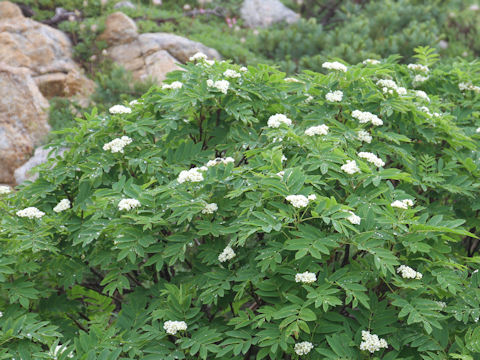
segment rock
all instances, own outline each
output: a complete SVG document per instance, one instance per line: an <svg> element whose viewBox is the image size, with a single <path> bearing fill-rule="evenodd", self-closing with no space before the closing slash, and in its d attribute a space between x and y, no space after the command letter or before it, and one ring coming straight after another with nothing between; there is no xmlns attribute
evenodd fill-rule
<svg viewBox="0 0 480 360"><path fill-rule="evenodd" d="M33 168L46 162L49 158L54 157L57 155L62 155L66 150L66 148L61 149L57 154L54 152L48 156L52 149L39 147L35 151L34 155L25 163L20 167L15 170L14 175L17 184L20 184L27 180L33 181L38 178L38 173L32 170Z"/></svg>
<svg viewBox="0 0 480 360"><path fill-rule="evenodd" d="M14 184L14 170L26 161L32 153L34 148L49 131L48 118L46 110L49 105L47 100L43 97L31 76L30 70L26 68L16 68L0 63L0 178L0 183Z"/></svg>
<svg viewBox="0 0 480 360"><path fill-rule="evenodd" d="M0 4L0 61L14 67L25 67L31 70L31 74L45 96L49 98L55 96L68 96L77 95L77 93L72 93L71 89L66 89L68 75L73 71L76 78L82 77L81 83L86 86L78 94L82 97L94 88L94 83L83 75L80 68L72 59L72 46L70 40L63 32L23 16L18 6L3 0ZM74 89L80 90L78 87Z"/></svg>
<svg viewBox="0 0 480 360"><path fill-rule="evenodd" d="M295 12L284 5L278 0L244 0L240 10L240 14L246 26L253 28L258 27L267 27L278 22L286 22L289 24L299 21L300 15Z"/></svg>
<svg viewBox="0 0 480 360"><path fill-rule="evenodd" d="M132 9L136 9L136 6L132 3L129 1L120 1L114 5L114 9L127 8Z"/></svg>
<svg viewBox="0 0 480 360"><path fill-rule="evenodd" d="M135 79L140 80L151 78L159 82L164 80L168 72L181 69L178 65L187 61L193 55L198 52L202 52L212 59L220 59L220 55L217 51L202 44L177 35L166 33L154 33L138 34L136 24L127 16L119 11L110 15L106 21L106 28L100 39L105 40L110 46L107 50L108 56L115 62L132 72Z"/></svg>

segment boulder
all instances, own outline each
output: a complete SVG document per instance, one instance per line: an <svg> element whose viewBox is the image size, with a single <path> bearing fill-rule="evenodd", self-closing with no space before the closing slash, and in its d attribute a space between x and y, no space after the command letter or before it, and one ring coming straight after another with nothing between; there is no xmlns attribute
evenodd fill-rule
<svg viewBox="0 0 480 360"><path fill-rule="evenodd" d="M78 95L83 98L94 88L94 83L83 75L81 69L72 59L72 46L70 40L63 32L25 17L18 6L3 0L0 4L0 62L17 67L25 67L31 70L31 74L44 95L48 98L55 96L67 96ZM67 90L69 75L73 71L75 78L82 84L82 88L74 87L80 92L72 93L73 86Z"/></svg>
<svg viewBox="0 0 480 360"><path fill-rule="evenodd" d="M132 2L128 1L120 1L114 5L114 9L119 9L124 8L135 9L136 7Z"/></svg>
<svg viewBox="0 0 480 360"><path fill-rule="evenodd" d="M193 55L198 52L202 52L212 59L220 59L220 55L217 51L202 44L177 35L166 33L154 33L138 34L137 28L135 22L126 15L120 12L117 12L110 15L106 20L105 32L100 35L100 39L106 41L109 46L107 53L110 59L132 72L135 79L140 80L151 78L159 82L164 80L168 72L181 69L178 65L187 61Z"/></svg>
<svg viewBox="0 0 480 360"><path fill-rule="evenodd" d="M244 0L240 10L240 14L246 26L253 28L259 27L264 28L279 22L285 22L289 24L299 21L300 15L291 10L278 0Z"/></svg>
<svg viewBox="0 0 480 360"><path fill-rule="evenodd" d="M62 155L66 149L62 149L56 154L55 152L51 153L52 148L46 148L38 147L35 151L33 156L25 163L20 167L15 170L14 175L17 184L20 184L27 180L33 181L38 178L38 173L32 170L33 168L46 162L51 157L55 157L56 155Z"/></svg>
<svg viewBox="0 0 480 360"><path fill-rule="evenodd" d="M0 63L0 178L0 183L14 184L14 170L27 161L36 146L49 131L48 118L46 110L49 105L48 101L43 97L31 76L31 71L26 68L13 67Z"/></svg>

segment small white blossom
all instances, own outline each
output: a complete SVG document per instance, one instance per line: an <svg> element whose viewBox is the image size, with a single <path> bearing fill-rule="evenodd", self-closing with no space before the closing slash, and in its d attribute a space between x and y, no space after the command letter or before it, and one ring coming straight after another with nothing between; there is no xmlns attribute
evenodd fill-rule
<svg viewBox="0 0 480 360"><path fill-rule="evenodd" d="M228 157L226 158L217 158L213 160L209 160L206 165L207 167L211 167L217 165L221 163L225 165L226 165L229 163L234 163L234 159L232 157Z"/></svg>
<svg viewBox="0 0 480 360"><path fill-rule="evenodd" d="M29 207L22 210L17 211L16 214L17 216L22 217L26 217L30 219L36 218L39 219L45 215L46 214L35 207Z"/></svg>
<svg viewBox="0 0 480 360"><path fill-rule="evenodd" d="M471 83L462 82L461 84L460 82L458 86L461 91L465 91L467 90L476 92L480 92L480 88L479 86L475 86Z"/></svg>
<svg viewBox="0 0 480 360"><path fill-rule="evenodd" d="M121 138L117 138L108 143L104 144L103 149L105 151L111 151L112 153L116 153L118 152L123 153L123 148L131 143L132 143L132 139L127 136L122 136Z"/></svg>
<svg viewBox="0 0 480 360"><path fill-rule="evenodd" d="M179 89L183 87L183 83L178 81L175 81L170 84L164 84L162 85L162 89Z"/></svg>
<svg viewBox="0 0 480 360"><path fill-rule="evenodd" d="M363 142L370 143L371 143L372 137L367 131L364 131L362 130L358 132L358 139Z"/></svg>
<svg viewBox="0 0 480 360"><path fill-rule="evenodd" d="M428 80L429 78L429 76L425 76L418 74L416 75L415 76L413 80L415 82L413 83L420 84Z"/></svg>
<svg viewBox="0 0 480 360"><path fill-rule="evenodd" d="M310 201L315 201L317 198L315 194L311 194L306 198Z"/></svg>
<svg viewBox="0 0 480 360"><path fill-rule="evenodd" d="M278 114L277 112L277 114L270 116L267 122L268 127L273 128L279 128L282 123L288 125L286 126L290 126L292 123L291 119L290 119L286 116L283 114Z"/></svg>
<svg viewBox="0 0 480 360"><path fill-rule="evenodd" d="M5 185L0 185L0 195L8 194L11 193L11 188L9 186Z"/></svg>
<svg viewBox="0 0 480 360"><path fill-rule="evenodd" d="M139 105L141 102L139 100L135 99L129 102L130 107L131 106Z"/></svg>
<svg viewBox="0 0 480 360"><path fill-rule="evenodd" d="M426 66L419 64L408 64L407 68L414 71L418 71L422 72L427 73L429 72L429 70L428 66Z"/></svg>
<svg viewBox="0 0 480 360"><path fill-rule="evenodd" d="M291 82L297 83L301 82L297 79L292 77L287 77L289 78L285 78L284 81L287 82Z"/></svg>
<svg viewBox="0 0 480 360"><path fill-rule="evenodd" d="M409 267L405 265L402 265L397 268L397 273L401 273L401 275L403 278L412 279L422 279L423 275L419 272L416 271L410 267Z"/></svg>
<svg viewBox="0 0 480 360"><path fill-rule="evenodd" d="M248 70L248 68L244 66L243 66L238 70L242 72L247 72Z"/></svg>
<svg viewBox="0 0 480 360"><path fill-rule="evenodd" d="M121 211L125 210L128 211L132 209L134 209L140 206L141 205L139 201L136 199L122 199L118 204L118 209Z"/></svg>
<svg viewBox="0 0 480 360"><path fill-rule="evenodd" d="M302 208L307 206L309 202L309 200L306 196L302 195L288 195L285 199L289 202L296 208Z"/></svg>
<svg viewBox="0 0 480 360"><path fill-rule="evenodd" d="M376 82L376 85L381 87L383 92L386 93L392 94L394 90L396 92L398 93L396 94L402 95L406 95L407 91L404 87L400 87L392 80L385 79L381 79Z"/></svg>
<svg viewBox="0 0 480 360"><path fill-rule="evenodd" d="M207 81L207 86L210 87L216 88L216 89L225 94L227 94L228 89L230 84L229 81L225 80L219 80L214 82L213 80L209 79Z"/></svg>
<svg viewBox="0 0 480 360"><path fill-rule="evenodd" d="M312 343L305 341L304 342L296 343L294 349L295 353L300 356L308 354L313 348L314 347Z"/></svg>
<svg viewBox="0 0 480 360"><path fill-rule="evenodd" d="M324 62L322 65L323 68L340 71L345 72L347 71L347 67L343 64L339 62L335 61L336 62Z"/></svg>
<svg viewBox="0 0 480 360"><path fill-rule="evenodd" d="M327 100L331 102L338 102L342 101L343 96L343 92L339 90L335 90L337 91L327 93L325 97L326 99Z"/></svg>
<svg viewBox="0 0 480 360"><path fill-rule="evenodd" d="M345 164L341 166L341 170L345 172L346 173L351 175L355 173L360 172L360 170L354 160L347 160L346 164Z"/></svg>
<svg viewBox="0 0 480 360"><path fill-rule="evenodd" d="M322 125L314 126L309 128L304 131L305 135L310 136L310 137L316 135L327 135L328 133L329 128L327 125L323 124Z"/></svg>
<svg viewBox="0 0 480 360"><path fill-rule="evenodd" d="M278 177L283 178L285 172L283 170L277 173L276 174Z"/></svg>
<svg viewBox="0 0 480 360"><path fill-rule="evenodd" d="M378 167L382 167L386 164L385 163L382 159L378 158L375 154L368 152L360 152L359 151L358 156L365 159L369 162L374 164L374 165Z"/></svg>
<svg viewBox="0 0 480 360"><path fill-rule="evenodd" d="M298 282L305 283L312 283L316 281L317 279L316 274L311 272L307 272L309 271L302 273L297 273L295 276L295 280L298 284Z"/></svg>
<svg viewBox="0 0 480 360"><path fill-rule="evenodd" d="M163 327L167 334L174 335L179 331L183 331L187 330L187 326L186 322L182 321L172 321L170 320L165 322Z"/></svg>
<svg viewBox="0 0 480 360"><path fill-rule="evenodd" d="M476 130L476 133L480 133L480 127L479 126Z"/></svg>
<svg viewBox="0 0 480 360"><path fill-rule="evenodd" d="M219 262L225 262L235 257L236 255L233 249L229 246L227 246L218 257Z"/></svg>
<svg viewBox="0 0 480 360"><path fill-rule="evenodd" d="M355 225L359 225L361 222L361 218L351 211L348 211L349 214L350 212L350 216L346 218L349 222Z"/></svg>
<svg viewBox="0 0 480 360"><path fill-rule="evenodd" d="M0 311L0 318L3 317L3 312Z"/></svg>
<svg viewBox="0 0 480 360"><path fill-rule="evenodd" d="M205 205L204 209L202 209L202 214L212 214L218 210L218 207L216 203L210 203Z"/></svg>
<svg viewBox="0 0 480 360"><path fill-rule="evenodd" d="M199 171L203 170L195 167L188 170L182 170L178 176L177 180L179 183L190 182L200 182L204 180L203 174Z"/></svg>
<svg viewBox="0 0 480 360"><path fill-rule="evenodd" d="M287 161L287 157L286 156L282 154L281 160L282 162Z"/></svg>
<svg viewBox="0 0 480 360"><path fill-rule="evenodd" d="M241 77L241 74L237 72L236 71L231 69L227 69L223 74L225 77L230 78L237 78Z"/></svg>
<svg viewBox="0 0 480 360"><path fill-rule="evenodd" d="M383 125L383 121L376 115L369 112L357 110L352 111L352 117L353 117L359 120L359 123L366 123L371 122L373 125L378 126Z"/></svg>
<svg viewBox="0 0 480 360"><path fill-rule="evenodd" d="M197 52L189 58L189 61L193 61L191 62L202 60L207 60L207 55L201 52Z"/></svg>
<svg viewBox="0 0 480 360"><path fill-rule="evenodd" d="M314 98L313 96L309 94L304 94L308 97L304 100L306 104L309 104Z"/></svg>
<svg viewBox="0 0 480 360"><path fill-rule="evenodd" d="M380 64L380 61L379 60L371 59L367 59L362 62L365 65L375 65Z"/></svg>
<svg viewBox="0 0 480 360"><path fill-rule="evenodd" d="M70 208L71 204L69 200L70 199L62 199L53 209L53 211L57 213L64 211Z"/></svg>
<svg viewBox="0 0 480 360"><path fill-rule="evenodd" d="M402 200L396 200L390 204L392 205L390 206L403 209L407 209L412 206L413 206L413 201L410 199L406 199Z"/></svg>
<svg viewBox="0 0 480 360"><path fill-rule="evenodd" d="M424 91L420 90L416 90L415 92L416 96L428 102L430 102L430 98L429 97Z"/></svg>
<svg viewBox="0 0 480 360"><path fill-rule="evenodd" d="M118 114L131 113L131 108L121 105L115 105L109 108L109 112L112 114Z"/></svg>
<svg viewBox="0 0 480 360"><path fill-rule="evenodd" d="M360 350L365 351L365 350L371 352L369 353L373 353L382 349L383 348L388 348L388 345L386 341L387 340L381 339L377 336L378 335L372 334L368 331L362 331L362 340L363 340L360 345Z"/></svg>

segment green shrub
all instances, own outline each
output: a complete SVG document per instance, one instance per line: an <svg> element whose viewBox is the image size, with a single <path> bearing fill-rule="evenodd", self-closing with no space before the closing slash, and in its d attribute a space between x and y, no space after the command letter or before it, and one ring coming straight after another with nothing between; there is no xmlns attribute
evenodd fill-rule
<svg viewBox="0 0 480 360"><path fill-rule="evenodd" d="M300 342L310 359L480 359L478 348L480 304L478 257L468 253L461 242L476 238L478 232L479 166L478 116L454 114L463 108L474 109L479 100L476 91L459 91L458 81L478 79L478 65L463 62L451 67L434 66L435 56L427 49L420 49L419 62L431 68L424 89L432 89L429 101L411 88L412 79L419 71L397 64L394 56L376 65L348 66L347 72L331 70L324 74L308 72L295 79L286 79L284 74L264 65L247 69L223 61L210 67L202 61L169 75L168 86L153 88L131 107L114 106L108 114L91 113L74 128L60 131L64 138L51 145L70 149L46 165L35 182L27 184L14 194L0 195L0 311L0 358L51 359L59 343L65 349L57 359L67 359L70 352L75 359L296 359ZM374 354L363 350L362 330L378 335Z"/></svg>

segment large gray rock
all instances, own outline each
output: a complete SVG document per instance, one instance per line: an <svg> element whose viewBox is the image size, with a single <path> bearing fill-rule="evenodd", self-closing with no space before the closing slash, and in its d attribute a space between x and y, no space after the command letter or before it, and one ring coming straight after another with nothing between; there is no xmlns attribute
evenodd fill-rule
<svg viewBox="0 0 480 360"><path fill-rule="evenodd" d="M253 28L259 27L264 28L278 22L286 22L290 24L299 21L300 15L295 12L284 5L278 0L244 0L244 1L240 10L240 14L246 26Z"/></svg>
<svg viewBox="0 0 480 360"><path fill-rule="evenodd" d="M137 28L135 22L126 15L120 12L117 12L110 15L106 20L106 25L104 33L100 35L100 39L105 40L110 46L107 50L107 54L112 60L133 73L134 78L140 80L151 78L159 82L164 80L168 72L181 69L178 64L186 62L193 55L198 52L202 52L212 59L220 59L220 55L217 51L202 44L183 37L168 33L154 33L138 34Z"/></svg>
<svg viewBox="0 0 480 360"><path fill-rule="evenodd" d="M49 159L50 148L45 149L40 147L35 150L34 155L24 164L20 167L15 170L14 175L17 184L20 184L27 180L33 181L38 178L38 173L32 170L35 167L44 163ZM61 155L67 150L65 149L61 149L57 155ZM57 154L55 152L50 155L51 156L55 157Z"/></svg>

